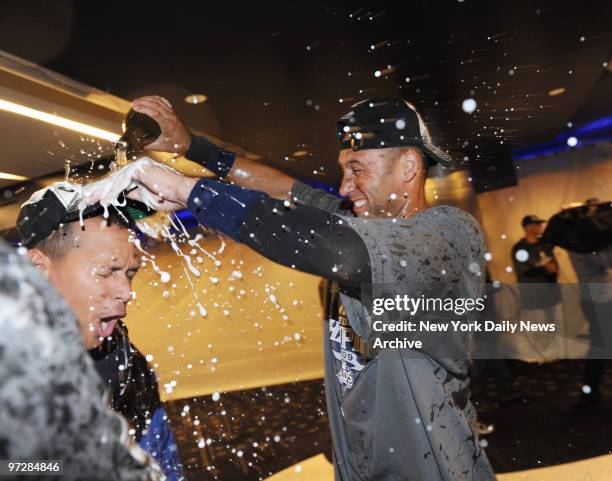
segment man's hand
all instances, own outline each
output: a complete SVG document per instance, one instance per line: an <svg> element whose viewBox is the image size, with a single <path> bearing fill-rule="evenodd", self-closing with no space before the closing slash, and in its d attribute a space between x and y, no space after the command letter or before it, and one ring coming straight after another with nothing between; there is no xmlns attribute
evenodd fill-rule
<svg viewBox="0 0 612 481"><path fill-rule="evenodd" d="M173 211L186 207L189 196L198 179L185 176L167 166L145 157L130 164L106 178L86 186L83 193L84 201L89 205L97 203L107 206L115 202L122 192L126 192L127 197L142 202L149 207L157 211Z"/></svg>
<svg viewBox="0 0 612 481"><path fill-rule="evenodd" d="M165 98L157 96L145 96L134 100L131 107L136 111L147 115L153 118L159 125L161 129L161 135L153 143L146 145L145 150L150 151L156 151L176 153L183 155L187 152L191 143L191 134L187 128L174 111L171 105Z"/></svg>
<svg viewBox="0 0 612 481"><path fill-rule="evenodd" d="M161 129L161 134L156 141L146 146L144 150L153 151L173 152L184 156L191 144L192 137L186 126L178 117L167 100L158 96L146 96L134 100L132 104L134 110L148 115L157 121ZM238 185L249 189L263 191L275 198L283 200L288 199L295 179L274 168L257 161L237 155L231 169L225 178ZM195 162L205 166L209 158L191 158Z"/></svg>
<svg viewBox="0 0 612 481"><path fill-rule="evenodd" d="M139 183L138 188L134 189L127 193L127 197L147 204L154 203L151 207L158 211L173 211L178 209L187 207L187 202L190 194L198 179L185 176L165 165L152 161L135 170L135 180Z"/></svg>

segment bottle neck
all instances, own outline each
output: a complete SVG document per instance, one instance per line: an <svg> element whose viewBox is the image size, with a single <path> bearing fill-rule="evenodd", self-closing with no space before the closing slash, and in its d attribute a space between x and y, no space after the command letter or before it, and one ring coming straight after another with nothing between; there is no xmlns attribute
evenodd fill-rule
<svg viewBox="0 0 612 481"><path fill-rule="evenodd" d="M116 145L115 150L123 149L129 159L142 153L146 145L151 142L148 138L147 134L143 129L138 126L129 125L123 135L121 136Z"/></svg>
<svg viewBox="0 0 612 481"><path fill-rule="evenodd" d="M154 119L147 115L131 110L127 115L124 122L124 133L119 140L120 147L125 149L127 157L130 160L139 155L144 151L145 146L155 141L161 133L161 129L159 125Z"/></svg>

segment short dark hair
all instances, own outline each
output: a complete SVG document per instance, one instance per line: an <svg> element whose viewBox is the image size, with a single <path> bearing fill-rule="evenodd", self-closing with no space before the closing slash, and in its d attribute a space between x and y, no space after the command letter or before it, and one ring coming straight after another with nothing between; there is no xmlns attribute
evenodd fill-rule
<svg viewBox="0 0 612 481"><path fill-rule="evenodd" d="M60 260L72 249L78 247L76 232L77 226L81 227L78 220L62 224L54 231L49 235L30 247L29 249L38 249L50 258L54 260ZM109 209L107 218L101 216L94 216L106 221L108 226L115 224L126 229L133 227L132 223L121 214L114 209Z"/></svg>

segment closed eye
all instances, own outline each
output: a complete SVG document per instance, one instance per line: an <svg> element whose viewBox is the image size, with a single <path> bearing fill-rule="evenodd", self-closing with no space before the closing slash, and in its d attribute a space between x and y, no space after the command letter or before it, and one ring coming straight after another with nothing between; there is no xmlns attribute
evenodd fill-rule
<svg viewBox="0 0 612 481"><path fill-rule="evenodd" d="M343 173L346 173L347 170L354 174L357 174L363 171L364 169L357 167L348 167L347 169L343 169Z"/></svg>
<svg viewBox="0 0 612 481"><path fill-rule="evenodd" d="M107 277L111 275L113 271L111 268L104 266L105 267L101 267L93 269L93 272L97 275L101 277Z"/></svg>
<svg viewBox="0 0 612 481"><path fill-rule="evenodd" d="M347 164L347 168L355 175L359 174L359 173L363 172L362 164L358 161L354 160L350 160Z"/></svg>

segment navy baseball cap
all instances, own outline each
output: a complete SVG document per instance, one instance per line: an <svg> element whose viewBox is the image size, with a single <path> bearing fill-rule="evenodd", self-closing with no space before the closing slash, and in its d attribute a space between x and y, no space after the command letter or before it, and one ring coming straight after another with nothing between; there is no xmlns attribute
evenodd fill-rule
<svg viewBox="0 0 612 481"><path fill-rule="evenodd" d="M416 147L421 149L429 165L439 164L443 167L454 167L452 158L440 148L434 145L428 129L424 121L413 105L401 98L393 97L374 97L351 105L351 110L337 122L337 133L340 144L340 149L364 150L369 149L379 149L393 147Z"/></svg>
<svg viewBox="0 0 612 481"><path fill-rule="evenodd" d="M535 215L526 215L522 220L522 226L524 227L531 224L542 224L546 222L545 220L541 219Z"/></svg>
<svg viewBox="0 0 612 481"><path fill-rule="evenodd" d="M82 185L65 182L58 182L33 193L31 197L23 204L18 215L16 226L23 246L30 248L50 235L62 225L82 219L103 215L105 209L99 204L89 205L81 211L79 205L83 199ZM109 206L108 210L114 210L125 222L126 226L134 227L135 221L149 214L144 212L140 207L144 204L138 206L126 203L125 207Z"/></svg>

